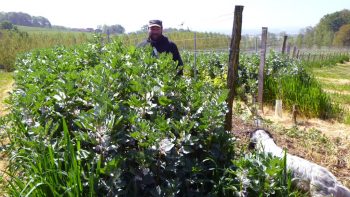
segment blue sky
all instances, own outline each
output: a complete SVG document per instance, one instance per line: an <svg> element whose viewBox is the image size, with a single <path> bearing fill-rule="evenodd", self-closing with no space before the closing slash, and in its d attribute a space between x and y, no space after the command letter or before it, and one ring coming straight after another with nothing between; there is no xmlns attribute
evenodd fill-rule
<svg viewBox="0 0 350 197"><path fill-rule="evenodd" d="M0 0L0 11L9 12L9 11L24 12L34 16L43 16L49 19L52 24L73 27L85 28L90 27L95 28L99 25L107 25L120 24L129 32L138 30L147 23L149 19L159 19L163 20L164 27L180 28L181 27L195 31L218 32L230 34L232 30L233 19L233 15L235 5L243 5L243 32L261 32L261 27L268 27L269 31L277 33L283 31L290 33L297 33L299 30L308 26L315 26L324 15L345 9L350 9L350 0L239 0L203 0L199 1L183 0L153 0L151 1L139 0L73 0Z"/></svg>

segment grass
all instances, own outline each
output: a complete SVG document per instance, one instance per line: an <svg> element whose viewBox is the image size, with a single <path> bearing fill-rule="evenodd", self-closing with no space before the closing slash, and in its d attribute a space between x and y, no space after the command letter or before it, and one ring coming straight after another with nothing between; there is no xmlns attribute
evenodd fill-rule
<svg viewBox="0 0 350 197"><path fill-rule="evenodd" d="M348 95L337 93L331 93L332 97L333 98L335 102L341 103L346 105L350 105L350 95Z"/></svg>
<svg viewBox="0 0 350 197"><path fill-rule="evenodd" d="M65 32L69 33L67 32L74 33L83 33L81 32L75 31L63 29L53 28L34 27L24 26L17 26L20 31L24 31L30 33L60 33Z"/></svg>
<svg viewBox="0 0 350 197"><path fill-rule="evenodd" d="M329 67L325 67L312 69L312 72L318 77L328 78L337 79L350 79L350 64L348 63L344 63L346 64L337 64L333 66Z"/></svg>
<svg viewBox="0 0 350 197"><path fill-rule="evenodd" d="M38 151L42 154L34 154L26 156L22 158L16 158L20 161L23 159L28 161L29 167L28 173L35 175L31 177L31 181L29 181L27 185L21 184L22 183L20 179L24 177L19 177L10 172L11 178L15 180L11 182L7 189L9 190L12 196L23 196L24 194L27 196L66 196L83 196L83 188L81 184L75 184L77 183L81 183L81 176L83 168L80 161L77 158L76 154L81 150L79 141L75 144L73 144L67 126L64 120L63 127L64 137L61 144L65 144L65 151L61 153L54 149L54 147L50 144L46 144L45 140L34 142L29 142L37 146L32 146L33 152ZM86 177L91 185L94 185L96 177L87 172ZM89 187L91 196L97 195L93 192L93 187ZM59 184L60 180L64 180L64 183ZM40 150L35 150L36 147ZM17 163L13 165L19 164Z"/></svg>
<svg viewBox="0 0 350 197"><path fill-rule="evenodd" d="M344 115L343 120L345 124L350 124L350 114L349 110L350 102L350 62L342 64L337 64L330 67L312 68L311 71L316 77L320 83L323 89L328 92L331 97L333 101L340 103L347 111Z"/></svg>
<svg viewBox="0 0 350 197"><path fill-rule="evenodd" d="M19 54L30 51L34 49L43 48L50 48L56 46L73 46L81 44L87 42L94 35L90 33L77 32L43 31L33 31L29 33L20 29L20 31L13 31L1 30L0 32L1 36L0 41L0 67L1 67L8 71L13 71L14 69L15 60Z"/></svg>
<svg viewBox="0 0 350 197"><path fill-rule="evenodd" d="M323 85L322 85L324 89L328 90L337 91L340 93L343 92L349 92L350 94L350 81L349 79L349 83L340 84L338 83L323 81ZM320 80L322 80L321 78Z"/></svg>

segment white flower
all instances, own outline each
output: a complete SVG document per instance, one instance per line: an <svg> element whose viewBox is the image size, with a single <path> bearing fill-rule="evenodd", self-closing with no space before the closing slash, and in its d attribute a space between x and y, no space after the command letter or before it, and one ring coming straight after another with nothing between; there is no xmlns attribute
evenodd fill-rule
<svg viewBox="0 0 350 197"><path fill-rule="evenodd" d="M174 140L175 139L170 139L166 138L162 140L161 140L159 144L160 145L159 150L162 152L167 152L171 150L174 146L174 144L172 143Z"/></svg>

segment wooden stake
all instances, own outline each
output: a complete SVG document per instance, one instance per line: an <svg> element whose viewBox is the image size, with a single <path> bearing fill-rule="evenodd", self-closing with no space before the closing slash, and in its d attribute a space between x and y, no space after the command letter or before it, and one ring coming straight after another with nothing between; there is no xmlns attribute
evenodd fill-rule
<svg viewBox="0 0 350 197"><path fill-rule="evenodd" d="M282 49L282 54L286 53L285 52L286 47L286 43L288 36L286 35L284 35L284 37Z"/></svg>
<svg viewBox="0 0 350 197"><path fill-rule="evenodd" d="M259 108L263 113L263 93L264 75L264 70L266 55L266 48L267 36L267 32L268 28L266 27L262 27L262 33L261 48L260 63L259 67L258 84L258 96Z"/></svg>
<svg viewBox="0 0 350 197"><path fill-rule="evenodd" d="M228 107L228 112L226 115L225 128L228 132L232 130L232 112L234 96L236 95L235 89L237 84L238 73L239 53L239 49L241 37L242 18L243 6L235 6L234 17L232 33L230 49L229 60L228 69L227 82L227 86L229 90L227 101Z"/></svg>
<svg viewBox="0 0 350 197"><path fill-rule="evenodd" d="M293 48L292 56L293 60L296 56L296 51L297 49L295 45Z"/></svg>
<svg viewBox="0 0 350 197"><path fill-rule="evenodd" d="M298 112L297 109L297 105L294 104L293 106L292 115L292 120L295 127L297 124L297 116Z"/></svg>

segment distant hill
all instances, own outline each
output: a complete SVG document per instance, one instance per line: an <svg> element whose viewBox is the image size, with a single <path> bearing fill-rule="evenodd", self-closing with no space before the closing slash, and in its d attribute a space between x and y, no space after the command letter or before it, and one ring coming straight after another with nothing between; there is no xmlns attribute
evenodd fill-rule
<svg viewBox="0 0 350 197"><path fill-rule="evenodd" d="M13 24L18 26L22 26L22 29L26 29L25 26L26 27L32 27L32 30L31 28L27 28L28 31L36 31L39 29L34 29L37 28L44 28L39 31L47 31L45 30L46 28L48 32L50 29L54 29L54 31L64 31L85 32L94 32L96 31L92 28L70 28L62 26L58 26L52 25L50 21L46 18L42 16L32 16L26 13L20 12L0 12L0 23L7 21Z"/></svg>

